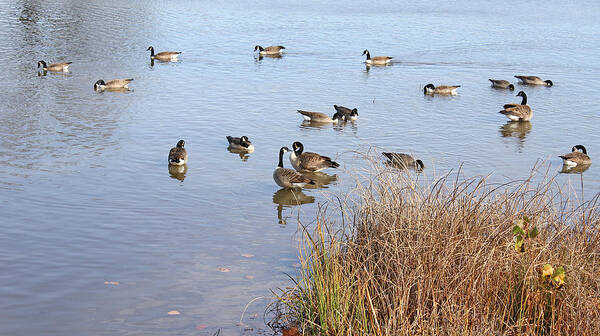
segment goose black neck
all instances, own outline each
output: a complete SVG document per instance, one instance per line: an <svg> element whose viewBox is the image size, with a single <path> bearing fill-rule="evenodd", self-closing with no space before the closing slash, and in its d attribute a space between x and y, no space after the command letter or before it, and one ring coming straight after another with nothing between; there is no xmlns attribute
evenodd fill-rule
<svg viewBox="0 0 600 336"><path fill-rule="evenodd" d="M587 155L587 151L585 147L582 145L578 145L574 146L576 149L580 149L582 152L582 153Z"/></svg>
<svg viewBox="0 0 600 336"><path fill-rule="evenodd" d="M527 103L527 96L524 92L522 95L522 101L521 105L526 105Z"/></svg>
<svg viewBox="0 0 600 336"><path fill-rule="evenodd" d="M281 148L279 154L279 159L278 166L279 168L283 168L283 158L284 150L285 149Z"/></svg>
<svg viewBox="0 0 600 336"><path fill-rule="evenodd" d="M151 56L150 54L151 57L155 56L154 48L152 47L150 48Z"/></svg>
<svg viewBox="0 0 600 336"><path fill-rule="evenodd" d="M366 55L367 58L365 59L370 60L371 59L370 52L367 51L366 54Z"/></svg>

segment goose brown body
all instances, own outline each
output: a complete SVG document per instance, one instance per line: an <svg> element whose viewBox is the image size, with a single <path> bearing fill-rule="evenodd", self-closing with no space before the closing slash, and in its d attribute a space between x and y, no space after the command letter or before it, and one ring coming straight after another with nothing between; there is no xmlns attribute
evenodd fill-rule
<svg viewBox="0 0 600 336"><path fill-rule="evenodd" d="M533 112L531 108L527 103L527 96L524 91L520 91L517 95L522 97L522 101L521 104L506 104L502 107L505 108L499 112L504 115L508 118L513 121L529 121L533 116Z"/></svg>
<svg viewBox="0 0 600 336"><path fill-rule="evenodd" d="M67 62L55 63L48 65L47 65L45 61L41 60L43 61L38 61L38 68L41 66L43 70L47 71L58 72L67 72L68 70L69 65L73 63L71 62Z"/></svg>
<svg viewBox="0 0 600 336"><path fill-rule="evenodd" d="M386 152L381 153L387 157L392 164L404 167L405 168L413 167L421 170L424 169L424 163L420 160L415 160L411 155L404 153Z"/></svg>
<svg viewBox="0 0 600 336"><path fill-rule="evenodd" d="M394 57L386 56L373 56L372 58L369 51L365 49L362 55L366 55L366 58L365 63L371 65L386 65L390 63L393 58Z"/></svg>
<svg viewBox="0 0 600 336"><path fill-rule="evenodd" d="M517 75L513 77L520 79L519 80L524 84L527 85L538 85L553 86L553 82L550 80L543 80L539 77L535 76L529 76Z"/></svg>
<svg viewBox="0 0 600 336"><path fill-rule="evenodd" d="M155 54L154 49L151 45L147 50L150 50L151 54L151 56L150 54L151 59L157 59L161 61L172 61L177 59L177 57L182 53L180 52L170 51L166 51L160 52Z"/></svg>
<svg viewBox="0 0 600 336"><path fill-rule="evenodd" d="M184 140L179 140L176 146L177 147L174 147L170 150L168 158L168 161L170 165L182 165L186 164L188 159L188 155L186 149L184 148L185 142Z"/></svg>
<svg viewBox="0 0 600 336"><path fill-rule="evenodd" d="M329 157L325 156L312 152L303 152L304 148L303 144L299 142L294 142L292 146L293 147L293 151L290 156L290 161L292 165L297 171L306 172L315 172L323 170L327 168L336 168L340 165Z"/></svg>
<svg viewBox="0 0 600 336"><path fill-rule="evenodd" d="M297 110L297 112L301 114L304 118L306 120L311 122L326 123L336 123L340 120L343 119L343 115L337 112L331 117L323 113L319 112L314 112L301 110Z"/></svg>
<svg viewBox="0 0 600 336"><path fill-rule="evenodd" d="M259 54L264 55L270 55L281 54L285 48L285 47L280 45L276 46L269 46L265 48L261 47L260 45L256 45L254 51L259 51Z"/></svg>
<svg viewBox="0 0 600 336"><path fill-rule="evenodd" d="M235 137L229 136L225 137L227 138L229 144L229 148L231 149L250 152L254 151L254 147L252 143L248 138L247 136Z"/></svg>
<svg viewBox="0 0 600 336"><path fill-rule="evenodd" d="M283 167L283 154L290 150L286 147L282 147L279 152L279 160L278 165L273 173L273 178L277 185L284 188L299 188L303 187L308 184L312 185L316 183L315 182L295 170Z"/></svg>
<svg viewBox="0 0 600 336"><path fill-rule="evenodd" d="M569 166L586 165L592 164L591 158L587 154L586 148L582 145L577 145L572 148L572 152L559 156L563 161L564 164ZM579 148L582 151L578 151Z"/></svg>
<svg viewBox="0 0 600 336"><path fill-rule="evenodd" d="M510 81L504 80L500 80L490 79L488 80L492 83L492 87L496 88L513 90L515 89L514 85L509 82Z"/></svg>
<svg viewBox="0 0 600 336"><path fill-rule="evenodd" d="M133 78L128 78L130 79L118 79L110 80L106 82L103 80L98 80L94 85L94 89L97 90L106 90L104 89L112 90L127 89L130 82L134 80Z"/></svg>
<svg viewBox="0 0 600 336"><path fill-rule="evenodd" d="M456 95L457 93L457 89L461 86L459 85L451 86L445 85L437 86L437 87L432 84L427 84L424 88L424 92L425 94L436 95Z"/></svg>

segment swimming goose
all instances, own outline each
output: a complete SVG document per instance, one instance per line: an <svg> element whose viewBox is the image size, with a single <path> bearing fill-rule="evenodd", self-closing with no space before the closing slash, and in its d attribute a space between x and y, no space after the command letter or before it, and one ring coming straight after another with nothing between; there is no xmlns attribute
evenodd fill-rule
<svg viewBox="0 0 600 336"><path fill-rule="evenodd" d="M256 45L254 49L254 52L258 50L260 55L267 55L282 54L285 47L283 46L269 46L265 48L262 47L258 45Z"/></svg>
<svg viewBox="0 0 600 336"><path fill-rule="evenodd" d="M359 114L358 113L357 108L351 109L348 108L343 106L334 105L334 109L341 115L343 120L346 121L350 120L353 121L357 119Z"/></svg>
<svg viewBox="0 0 600 336"><path fill-rule="evenodd" d="M254 151L254 147L251 141L250 142L247 136L236 137L228 136L226 137L229 143L229 148L235 150L246 151L250 152Z"/></svg>
<svg viewBox="0 0 600 336"><path fill-rule="evenodd" d="M520 91L517 95L522 97L522 101L521 104L507 104L502 107L505 109L499 112L499 113L503 114L508 118L513 121L528 121L532 119L533 113L531 108L527 104L527 96L524 91Z"/></svg>
<svg viewBox="0 0 600 336"><path fill-rule="evenodd" d="M490 79L488 80L492 83L492 87L497 88L513 90L515 89L514 85L509 82L505 80L500 80Z"/></svg>
<svg viewBox="0 0 600 336"><path fill-rule="evenodd" d="M150 55L151 59L157 59L161 61L176 61L181 52L166 51L155 54L153 46L151 46L147 48L147 52L149 49L151 53Z"/></svg>
<svg viewBox="0 0 600 336"><path fill-rule="evenodd" d="M420 160L415 160L411 155L403 153L386 152L381 153L388 158L391 163L397 165L401 166L405 168L413 167L418 170L424 170L424 163Z"/></svg>
<svg viewBox="0 0 600 336"><path fill-rule="evenodd" d="M42 61L38 61L38 69L41 66L44 71L61 72L67 72L68 70L69 65L73 63L72 62L68 62L56 63L48 65L47 65L45 61L41 60Z"/></svg>
<svg viewBox="0 0 600 336"><path fill-rule="evenodd" d="M305 120L307 121L321 123L337 123L341 120L343 120L343 115L338 112L337 112L331 117L330 117L323 113L319 112L313 112L301 110L297 110L298 113L302 114Z"/></svg>
<svg viewBox="0 0 600 336"><path fill-rule="evenodd" d="M372 58L369 51L365 49L362 55L366 55L366 59L365 63L367 64L376 65L386 65L392 61L393 57L387 56L373 56Z"/></svg>
<svg viewBox="0 0 600 336"><path fill-rule="evenodd" d="M131 78L129 79L119 79L111 80L107 82L105 82L101 79L97 81L94 85L94 89L97 91L101 91L106 89L111 90L128 89L128 84L135 79Z"/></svg>
<svg viewBox="0 0 600 336"><path fill-rule="evenodd" d="M446 86L444 85L436 87L432 84L427 84L424 88L424 94L428 94L433 95L435 94L440 95L455 95L457 94L457 90L460 86L461 85L451 86Z"/></svg>
<svg viewBox="0 0 600 336"><path fill-rule="evenodd" d="M282 147L279 152L279 160L278 165L273 173L273 178L277 185L284 188L299 188L303 187L308 184L311 185L315 184L315 182L303 175L296 171L292 169L286 168L283 167L283 153L291 151L286 147Z"/></svg>
<svg viewBox="0 0 600 336"><path fill-rule="evenodd" d="M183 165L187 163L188 157L186 149L184 148L185 142L184 140L179 140L176 146L171 149L169 153L168 160L169 164L174 165Z"/></svg>
<svg viewBox="0 0 600 336"><path fill-rule="evenodd" d="M294 142L292 146L293 147L293 151L290 156L290 161L292 165L297 171L308 172L317 172L327 168L336 168L340 165L334 161L332 161L330 157L320 155L316 153L310 152L303 152L304 148L303 144L299 142Z"/></svg>
<svg viewBox="0 0 600 336"><path fill-rule="evenodd" d="M543 80L539 77L535 76L525 76L519 75L521 76L513 76L516 78L520 79L523 84L528 85L540 85L553 86L553 82L550 80Z"/></svg>
<svg viewBox="0 0 600 336"><path fill-rule="evenodd" d="M582 145L577 145L572 148L572 152L570 153L559 156L563 161L564 165L571 166L583 165L587 165L591 164L591 158L587 154L586 148ZM580 148L581 152L577 150Z"/></svg>

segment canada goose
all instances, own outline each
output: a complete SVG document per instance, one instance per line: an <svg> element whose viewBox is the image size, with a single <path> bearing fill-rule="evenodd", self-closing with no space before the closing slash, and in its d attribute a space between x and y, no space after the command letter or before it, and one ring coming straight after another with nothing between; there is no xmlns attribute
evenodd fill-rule
<svg viewBox="0 0 600 336"><path fill-rule="evenodd" d="M56 63L48 65L47 65L45 61L41 60L40 62L39 60L37 64L40 69L40 65L44 71L61 72L68 72L68 68L71 63L72 65L72 62L68 62Z"/></svg>
<svg viewBox="0 0 600 336"><path fill-rule="evenodd" d="M174 165L183 165L187 163L188 157L186 149L184 148L185 142L184 140L179 140L176 146L171 149L169 153L168 160L169 164Z"/></svg>
<svg viewBox="0 0 600 336"><path fill-rule="evenodd" d="M282 147L279 152L279 158L278 165L273 173L273 178L276 184L284 188L300 188L308 184L311 185L315 184L315 182L296 171L292 169L286 168L283 167L283 154L290 151L287 147Z"/></svg>
<svg viewBox="0 0 600 336"><path fill-rule="evenodd" d="M424 88L424 94L428 94L433 95L435 94L440 95L455 95L457 94L457 90L460 86L461 85L451 86L444 86L446 85L436 87L432 84L427 84Z"/></svg>
<svg viewBox="0 0 600 336"><path fill-rule="evenodd" d="M319 112L313 112L301 110L297 110L298 113L302 114L305 120L310 122L325 123L337 123L341 120L343 120L343 115L338 112L337 112L331 117L330 117L323 113Z"/></svg>
<svg viewBox="0 0 600 336"><path fill-rule="evenodd" d="M507 104L502 107L505 109L499 112L499 113L503 114L508 118L513 121L528 121L532 119L533 113L531 108L527 104L527 96L524 91L520 91L517 95L522 97L522 101L521 104Z"/></svg>
<svg viewBox="0 0 600 336"><path fill-rule="evenodd" d="M128 89L128 84L135 79L131 78L129 79L119 79L111 80L107 82L105 82L101 79L97 81L94 85L94 89L97 91L101 91L107 89L107 90L111 90Z"/></svg>
<svg viewBox="0 0 600 336"><path fill-rule="evenodd" d="M571 166L583 165L587 165L591 164L591 158L587 154L586 148L582 145L576 145L572 148L572 152L570 153L559 156L563 161L564 165ZM580 148L581 152L577 150Z"/></svg>
<svg viewBox="0 0 600 336"><path fill-rule="evenodd" d="M334 105L334 108L337 112L338 113L342 115L342 120L346 121L350 120L353 121L357 119L359 114L357 108L351 109L348 108L343 106Z"/></svg>
<svg viewBox="0 0 600 336"><path fill-rule="evenodd" d="M509 82L505 80L500 80L490 79L488 80L492 83L492 87L497 88L513 90L515 89L514 85Z"/></svg>
<svg viewBox="0 0 600 336"><path fill-rule="evenodd" d="M157 59L161 61L176 61L181 52L166 51L155 54L153 46L151 46L147 48L147 52L149 49L151 53L150 55L151 59Z"/></svg>
<svg viewBox="0 0 600 336"><path fill-rule="evenodd" d="M394 57L386 56L377 56L371 57L370 53L369 51L365 49L362 55L366 55L366 59L365 63L367 64L374 65L386 65L390 63L393 58Z"/></svg>
<svg viewBox="0 0 600 336"><path fill-rule="evenodd" d="M535 76L525 76L519 75L521 76L513 76L516 78L520 79L523 84L528 85L540 85L553 86L553 82L550 80L543 80L539 77Z"/></svg>
<svg viewBox="0 0 600 336"><path fill-rule="evenodd" d="M228 136L226 137L229 143L229 148L235 150L241 150L249 152L253 152L254 151L254 147L251 141L250 142L247 136L236 137Z"/></svg>
<svg viewBox="0 0 600 336"><path fill-rule="evenodd" d="M392 164L400 166L404 168L410 168L408 167L414 168L418 170L423 170L425 167L423 161L419 160L420 159L415 160L411 155L403 153L387 152L383 152L382 154L387 157Z"/></svg>
<svg viewBox="0 0 600 336"><path fill-rule="evenodd" d="M333 161L329 157L320 155L316 153L310 152L303 152L304 148L303 144L299 142L294 142L292 146L293 147L293 151L290 156L290 161L292 165L297 171L308 172L317 172L327 168L335 168L339 167L339 164Z"/></svg>
<svg viewBox="0 0 600 336"><path fill-rule="evenodd" d="M267 55L282 54L285 47L283 46L269 46L265 48L262 47L258 45L256 45L254 49L254 52L258 50L260 55Z"/></svg>

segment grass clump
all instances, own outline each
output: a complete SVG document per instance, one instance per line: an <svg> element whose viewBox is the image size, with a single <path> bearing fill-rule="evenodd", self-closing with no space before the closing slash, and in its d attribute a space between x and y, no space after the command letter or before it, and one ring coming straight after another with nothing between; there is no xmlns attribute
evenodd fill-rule
<svg viewBox="0 0 600 336"><path fill-rule="evenodd" d="M400 172L385 169L377 171L362 182L357 178L357 187L345 201L339 201L344 224L335 224L330 210L322 209L312 229L304 228L300 253L301 267L291 286L278 291L273 308L277 313L272 325L294 325L305 335L600 335L600 217L597 194L592 201L573 204L552 178L534 184L531 180L498 185L487 182L486 177L450 181L448 176L426 185Z"/></svg>

